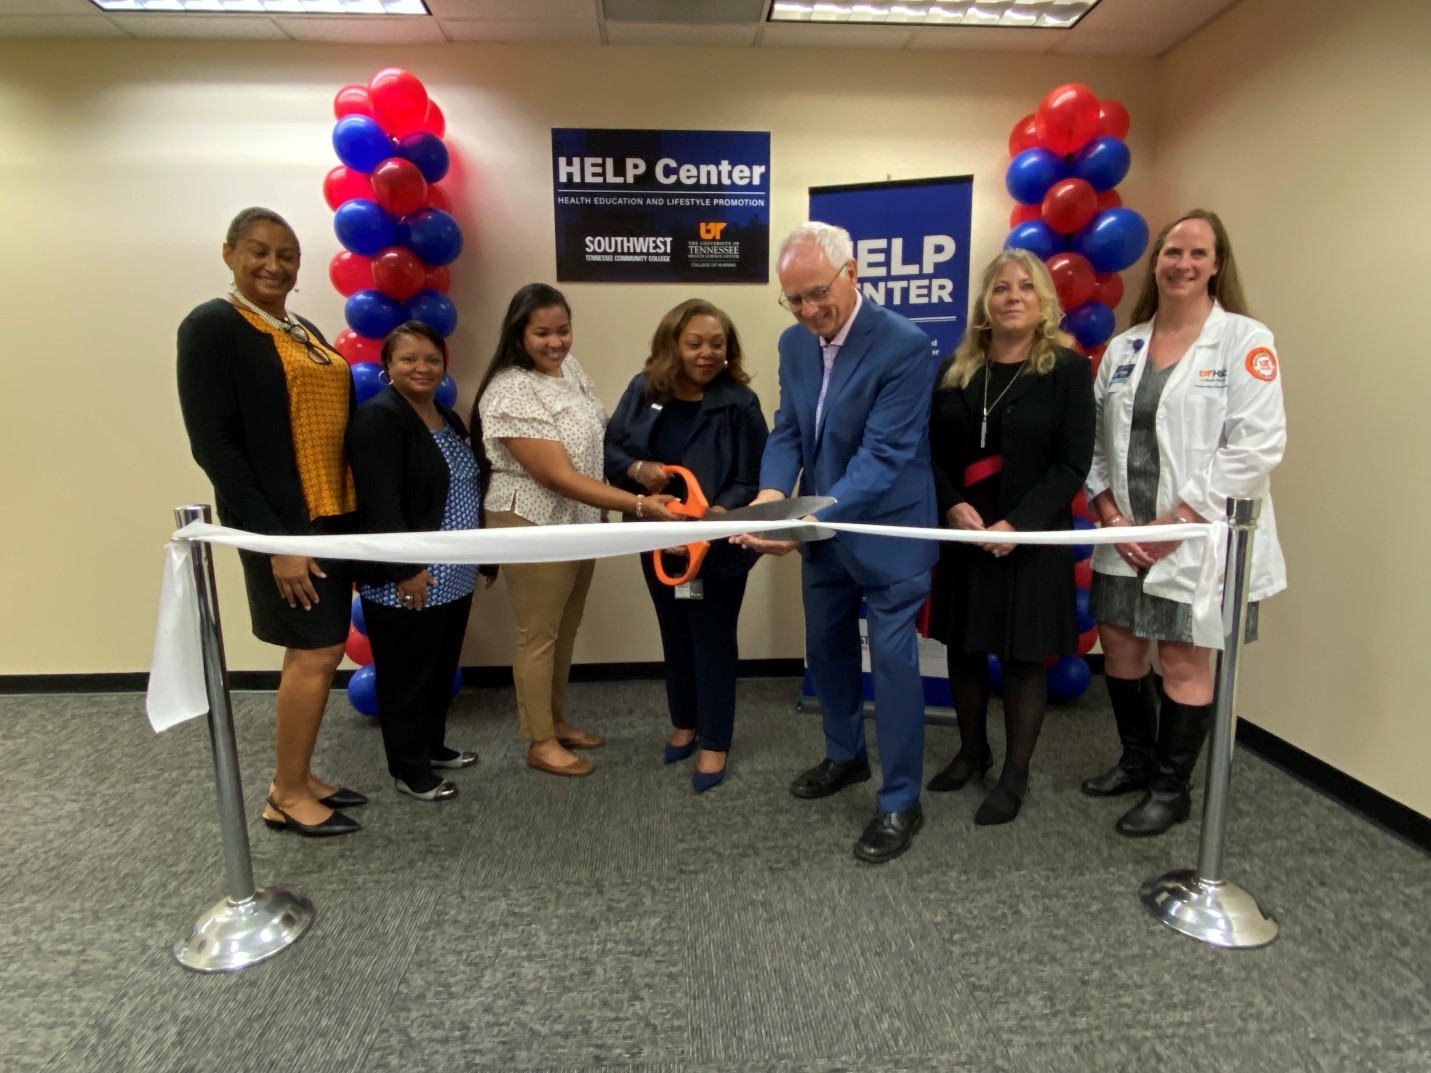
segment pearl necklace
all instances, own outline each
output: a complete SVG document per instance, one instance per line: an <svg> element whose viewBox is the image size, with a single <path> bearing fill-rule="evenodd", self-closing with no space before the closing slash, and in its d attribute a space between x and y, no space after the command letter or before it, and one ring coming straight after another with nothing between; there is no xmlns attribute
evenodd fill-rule
<svg viewBox="0 0 1431 1073"><path fill-rule="evenodd" d="M291 313L285 311L284 318L280 319L262 309L245 297L234 283L229 286L229 294L240 306L253 313L269 326L284 333L305 347L311 360L318 364L326 365L332 363L332 359L314 346L307 330Z"/></svg>

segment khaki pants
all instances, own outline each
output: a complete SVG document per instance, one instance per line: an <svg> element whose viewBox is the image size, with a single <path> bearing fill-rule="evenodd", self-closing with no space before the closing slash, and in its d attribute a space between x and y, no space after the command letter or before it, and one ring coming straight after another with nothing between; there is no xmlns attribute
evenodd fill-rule
<svg viewBox="0 0 1431 1073"><path fill-rule="evenodd" d="M529 741L542 741L554 737L554 725L565 722L565 699L576 634L581 620L595 565L594 560L567 562L502 565L516 626L516 646L513 667L521 736ZM488 512L487 525L492 528L514 528L534 525L514 512Z"/></svg>

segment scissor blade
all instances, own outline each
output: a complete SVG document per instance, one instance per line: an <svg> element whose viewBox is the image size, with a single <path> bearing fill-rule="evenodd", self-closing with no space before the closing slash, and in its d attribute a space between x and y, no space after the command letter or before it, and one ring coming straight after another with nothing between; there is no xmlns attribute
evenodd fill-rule
<svg viewBox="0 0 1431 1073"><path fill-rule="evenodd" d="M801 518L834 504L836 499L826 496L803 496L732 509L723 513L707 514L707 520L777 521Z"/></svg>

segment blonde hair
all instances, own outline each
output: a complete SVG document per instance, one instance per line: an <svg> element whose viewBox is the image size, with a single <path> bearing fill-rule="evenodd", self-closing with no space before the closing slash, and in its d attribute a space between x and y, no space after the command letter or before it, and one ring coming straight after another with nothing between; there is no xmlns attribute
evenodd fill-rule
<svg viewBox="0 0 1431 1073"><path fill-rule="evenodd" d="M1249 315L1238 271L1227 230L1216 213L1208 210L1194 209L1171 221L1162 228L1152 243L1141 290L1131 316L1131 324L1142 324L1152 319L1158 308L1158 292L1155 275L1157 262L1168 235L1172 229L1183 222L1196 219L1207 223L1213 232L1215 241L1214 254L1219 267L1209 280L1208 292L1227 312L1243 315Z"/></svg>
<svg viewBox="0 0 1431 1073"><path fill-rule="evenodd" d="M941 382L941 387L962 388L968 385L977 371L986 363L993 330L988 305L998 275L1006 264L1017 263L1028 273L1039 300L1040 316L1034 330L1034 340L1030 355L1030 368L1035 375L1044 375L1053 370L1057 360L1056 349L1071 346L1074 339L1060 328L1062 314L1053 282L1044 263L1031 252L1021 249L1006 249L992 260L983 273L980 295L972 305L967 329Z"/></svg>

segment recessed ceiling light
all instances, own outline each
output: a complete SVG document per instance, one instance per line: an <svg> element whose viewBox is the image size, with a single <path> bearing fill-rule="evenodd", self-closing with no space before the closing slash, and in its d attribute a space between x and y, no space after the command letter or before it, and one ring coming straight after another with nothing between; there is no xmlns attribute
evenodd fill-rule
<svg viewBox="0 0 1431 1073"><path fill-rule="evenodd" d="M769 22L802 22L897 25L924 27L951 26L985 26L1068 29L1075 25L1100 0L867 0L863 2L841 2L835 0L775 0L767 17Z"/></svg>
<svg viewBox="0 0 1431 1073"><path fill-rule="evenodd" d="M425 0L90 0L105 12L147 12L207 14L333 15L430 15Z"/></svg>

